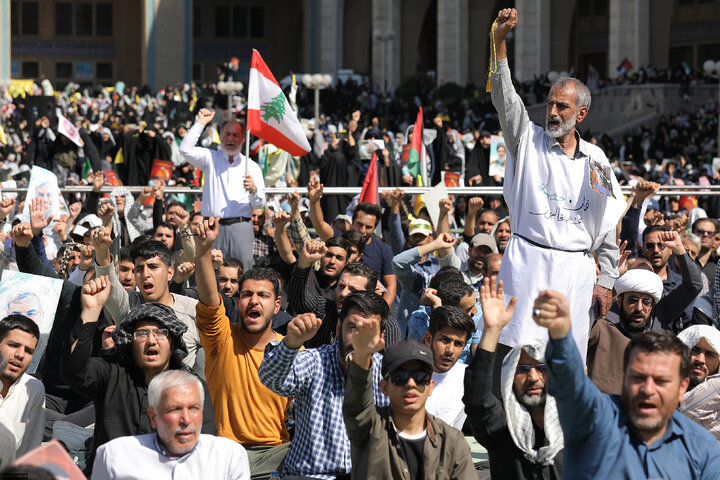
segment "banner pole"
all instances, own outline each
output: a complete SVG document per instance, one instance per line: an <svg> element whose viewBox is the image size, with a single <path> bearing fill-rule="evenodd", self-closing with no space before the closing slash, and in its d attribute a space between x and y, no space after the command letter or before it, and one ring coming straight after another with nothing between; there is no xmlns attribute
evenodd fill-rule
<svg viewBox="0 0 720 480"><path fill-rule="evenodd" d="M250 144L250 136L249 127L248 129L246 125L246 134L245 147L246 145L245 151L246 161L245 172L245 176L246 174L247 176L249 167L248 163L250 160L249 154Z"/></svg>

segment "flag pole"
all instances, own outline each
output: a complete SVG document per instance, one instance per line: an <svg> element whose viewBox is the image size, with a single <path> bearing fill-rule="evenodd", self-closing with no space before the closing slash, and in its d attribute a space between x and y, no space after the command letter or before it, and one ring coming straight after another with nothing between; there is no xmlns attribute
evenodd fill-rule
<svg viewBox="0 0 720 480"><path fill-rule="evenodd" d="M246 134L245 147L246 145L245 152L246 159L245 172L245 176L246 174L247 176L249 167L248 163L250 160L249 153L250 145L250 136L249 127L248 129L246 125Z"/></svg>

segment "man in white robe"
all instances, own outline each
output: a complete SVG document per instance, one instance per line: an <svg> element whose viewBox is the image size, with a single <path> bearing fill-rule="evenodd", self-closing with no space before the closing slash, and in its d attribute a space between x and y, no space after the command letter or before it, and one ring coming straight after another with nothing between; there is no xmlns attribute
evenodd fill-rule
<svg viewBox="0 0 720 480"><path fill-rule="evenodd" d="M612 286L617 275L618 248L615 242L615 227L625 210L625 201L607 158L600 148L581 139L575 127L587 116L591 93L580 81L570 78L557 79L548 95L545 128L532 123L522 102L513 87L506 57L505 35L517 24L518 17L516 9L504 9L499 14L494 30L497 65L491 64L491 97L498 114L508 152L505 172L504 195L510 212L512 236L506 248L499 277L503 281L506 302L515 295L519 298L513 319L503 331L499 341L508 346L530 343L535 340L546 341L547 333L532 320L532 301L543 289L554 289L566 295L571 305L574 338L584 360L590 327L591 304L597 299L602 314L610 307ZM592 251L597 253L601 272L598 284Z"/></svg>

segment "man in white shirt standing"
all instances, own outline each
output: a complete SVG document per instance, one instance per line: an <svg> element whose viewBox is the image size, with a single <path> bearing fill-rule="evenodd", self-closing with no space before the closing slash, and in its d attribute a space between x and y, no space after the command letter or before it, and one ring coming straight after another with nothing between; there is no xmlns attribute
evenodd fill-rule
<svg viewBox="0 0 720 480"><path fill-rule="evenodd" d="M196 146L203 130L214 118L215 113L207 109L201 109L198 113L196 122L187 133L180 146L180 151L189 163L200 169L205 175L201 212L205 218L212 217L220 218L220 231L215 244L227 257L238 258L246 271L253 267L253 246L254 234L251 221L252 209L262 209L265 203L264 179L259 165L244 156L241 152L244 141L245 128L234 118L223 125L220 138L222 147L217 151Z"/></svg>
<svg viewBox="0 0 720 480"><path fill-rule="evenodd" d="M182 370L168 370L152 378L148 388L148 415L155 433L117 438L99 447L94 462L92 480L110 479L117 480L142 478L157 480L180 478L197 479L201 478L216 479L250 480L250 472L247 453L241 445L229 439L201 433L204 397L202 385L197 376Z"/></svg>
<svg viewBox="0 0 720 480"><path fill-rule="evenodd" d="M2 386L0 393L0 424L4 425L14 436L16 456L20 456L41 444L45 419L45 390L42 382L25 373L33 358L40 334L37 324L26 316L15 314L0 320L0 355L4 360L5 367L0 371Z"/></svg>
<svg viewBox="0 0 720 480"><path fill-rule="evenodd" d="M433 371L432 378L435 385L432 395L428 397L425 406L427 412L441 419L449 425L461 430L466 417L465 408L462 399L464 392L464 378L467 365L457 361L475 330L475 324L469 315L461 308L452 306L440 306L433 311L430 317L428 330L425 334L424 341L430 348L433 354Z"/></svg>

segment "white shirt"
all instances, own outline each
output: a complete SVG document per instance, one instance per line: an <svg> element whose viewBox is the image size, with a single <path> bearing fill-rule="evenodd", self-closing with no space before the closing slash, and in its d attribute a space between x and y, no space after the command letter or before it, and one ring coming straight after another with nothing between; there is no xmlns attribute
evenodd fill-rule
<svg viewBox="0 0 720 480"><path fill-rule="evenodd" d="M454 366L446 373L441 373L433 372L432 377L435 383L433 391L426 401L425 408L427 412L439 418L449 425L461 430L466 417L465 408L462 399L464 392L464 376L467 365L456 361Z"/></svg>
<svg viewBox="0 0 720 480"><path fill-rule="evenodd" d="M42 382L25 373L17 381L11 385L6 396L0 398L0 421L14 436L16 452L18 457L40 445L43 437L45 417L45 390Z"/></svg>
<svg viewBox="0 0 720 480"><path fill-rule="evenodd" d="M201 434L195 447L187 454L181 457L170 457L158 440L157 433L122 437L111 440L98 448L92 471L92 480L137 480L142 479L163 480L167 479L182 480L217 479L250 480L250 471L247 453L241 445L229 439L206 434Z"/></svg>
<svg viewBox="0 0 720 480"><path fill-rule="evenodd" d="M213 150L196 146L198 140L205 127L197 122L187 133L180 146L180 151L188 162L202 171L205 175L201 212L204 217L213 216L221 218L246 217L251 217L253 209L262 209L265 203L264 178L259 165L253 161L249 161L239 152L231 164L227 155L219 150ZM257 188L255 194L250 194L243 186L243 180L246 170L246 162L248 174L252 176L254 183Z"/></svg>

